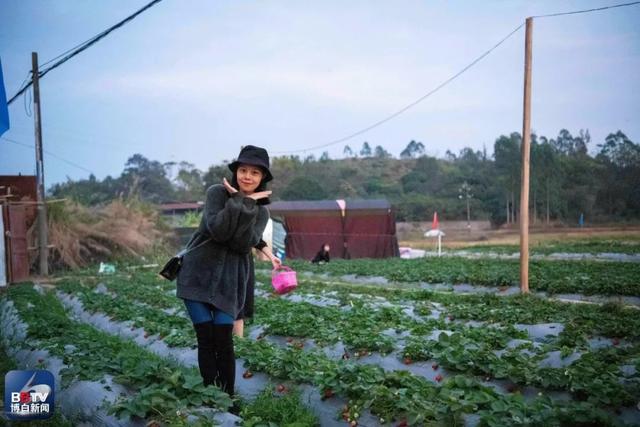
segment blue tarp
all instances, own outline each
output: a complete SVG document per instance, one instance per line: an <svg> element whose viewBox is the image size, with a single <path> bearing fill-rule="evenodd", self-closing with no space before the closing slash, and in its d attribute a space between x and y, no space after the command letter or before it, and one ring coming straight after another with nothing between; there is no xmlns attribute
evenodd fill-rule
<svg viewBox="0 0 640 427"><path fill-rule="evenodd" d="M0 58L0 137L10 126L9 121L8 108L2 70L2 64Z"/></svg>

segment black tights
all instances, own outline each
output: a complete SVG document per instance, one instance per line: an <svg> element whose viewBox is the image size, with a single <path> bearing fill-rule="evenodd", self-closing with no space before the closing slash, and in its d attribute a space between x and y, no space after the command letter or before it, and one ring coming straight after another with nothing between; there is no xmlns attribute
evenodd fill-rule
<svg viewBox="0 0 640 427"><path fill-rule="evenodd" d="M211 322L194 323L198 345L198 364L204 385L217 385L230 396L234 396L235 380L235 357L233 341L233 325L225 324L215 324Z"/></svg>

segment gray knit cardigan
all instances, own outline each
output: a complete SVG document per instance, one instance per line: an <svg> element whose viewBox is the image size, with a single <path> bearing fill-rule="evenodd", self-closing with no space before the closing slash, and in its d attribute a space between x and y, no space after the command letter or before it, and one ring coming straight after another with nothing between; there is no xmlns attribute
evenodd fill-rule
<svg viewBox="0 0 640 427"><path fill-rule="evenodd" d="M235 193L230 196L223 185L213 185L207 191L202 221L186 247L187 252L190 248L197 248L184 255L182 265L177 278L177 297L203 302L211 304L216 308L236 318L243 307L246 299L247 283L252 275L250 270L254 265L250 262L251 248L259 243L269 218L268 210L240 192ZM212 240L199 247L196 247L209 238Z"/></svg>

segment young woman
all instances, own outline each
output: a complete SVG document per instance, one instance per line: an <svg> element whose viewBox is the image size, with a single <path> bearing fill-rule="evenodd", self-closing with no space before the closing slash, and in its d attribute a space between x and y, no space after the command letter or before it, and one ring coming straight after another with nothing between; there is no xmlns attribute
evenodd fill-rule
<svg viewBox="0 0 640 427"><path fill-rule="evenodd" d="M196 248L184 255L183 263L177 278L177 296L183 299L194 326L198 347L198 365L205 385L215 384L231 396L235 394L235 355L233 345L233 324L243 310L247 296L247 285L254 276L251 249L260 243L269 215L265 206L272 191L266 191L266 183L273 179L269 169L269 156L265 149L253 146L245 146L241 151L237 160L228 166L234 175L230 184L225 178L223 184L213 185L207 191L202 221L185 249Z"/></svg>

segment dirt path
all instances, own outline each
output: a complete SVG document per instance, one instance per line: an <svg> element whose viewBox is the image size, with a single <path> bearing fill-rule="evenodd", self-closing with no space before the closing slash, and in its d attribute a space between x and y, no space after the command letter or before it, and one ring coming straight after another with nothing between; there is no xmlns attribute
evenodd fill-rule
<svg viewBox="0 0 640 427"><path fill-rule="evenodd" d="M515 227L506 227L496 230L491 229L487 222L472 222L470 232L466 227L466 222L440 222L440 229L447 233L443 241L443 247L450 248L489 245L519 245L519 229ZM610 226L578 228L574 227L554 227L546 228L536 227L530 229L530 246L552 242L603 239L627 241L640 244L640 225L629 225L627 226ZM423 233L431 228L431 223L398 223L398 238L401 246L408 246L419 249L430 249L434 247L436 240L423 237Z"/></svg>

